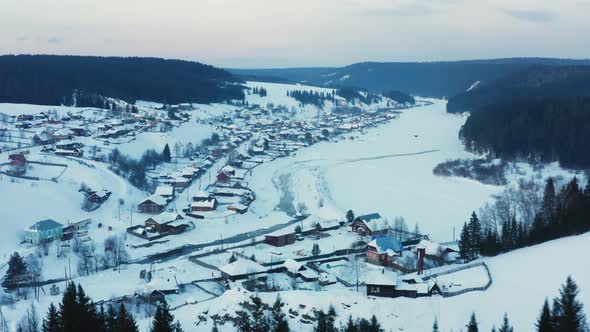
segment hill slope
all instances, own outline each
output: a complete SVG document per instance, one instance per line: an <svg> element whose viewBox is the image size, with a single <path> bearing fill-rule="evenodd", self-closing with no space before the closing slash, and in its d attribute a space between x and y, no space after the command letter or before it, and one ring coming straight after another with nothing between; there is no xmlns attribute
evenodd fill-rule
<svg viewBox="0 0 590 332"><path fill-rule="evenodd" d="M240 82L236 77L224 70L200 63L176 60L169 60L154 58L133 58L41 55L0 56L0 102L57 105L63 104L72 105L76 103L73 93L76 89L87 94L94 94L121 99L132 103L139 99L166 103L197 102L201 103L218 102L230 99L243 99L244 95L240 86L235 84ZM77 105L101 107L103 105Z"/></svg>
<svg viewBox="0 0 590 332"><path fill-rule="evenodd" d="M389 90L397 90L416 95L432 97L450 97L465 91L477 81L490 82L500 78L511 73L526 69L533 65L556 65L579 64L590 65L590 60L575 60L532 58L515 58L511 59L481 60L444 62L367 62L354 64L339 68L328 67L324 68L253 69L228 69L232 73L242 76L279 79L321 86L337 87L342 86L363 88L375 92L381 92Z"/></svg>
<svg viewBox="0 0 590 332"><path fill-rule="evenodd" d="M472 111L461 131L460 135L469 149L479 152L491 152L499 157L508 158L522 157L548 161L559 161L564 167L583 168L590 166L587 143L590 139L590 133L587 129L590 124L590 66L547 67L536 67L511 75L457 96L449 101L447 111L452 112Z"/></svg>

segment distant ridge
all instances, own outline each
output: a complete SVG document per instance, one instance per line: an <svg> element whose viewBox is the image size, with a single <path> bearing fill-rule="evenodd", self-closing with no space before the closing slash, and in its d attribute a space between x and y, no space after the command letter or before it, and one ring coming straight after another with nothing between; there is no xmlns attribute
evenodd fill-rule
<svg viewBox="0 0 590 332"><path fill-rule="evenodd" d="M43 104L52 105L70 105L74 103L72 96L74 91L117 98L132 103L139 99L165 103L195 102L200 103L220 102L231 99L243 99L244 95L240 84L241 80L225 70L196 62L139 57L106 57L84 56L36 55L0 55L0 102Z"/></svg>
<svg viewBox="0 0 590 332"><path fill-rule="evenodd" d="M486 82L495 80L511 73L523 70L531 66L538 65L560 66L565 65L590 65L590 60L543 58L503 58L495 59L424 62L362 62L343 67L318 67L296 68L262 69L227 69L232 73L241 77L268 77L319 86L337 87L344 86L360 88L379 93L390 90L397 90L416 95L443 98L449 98L465 91L476 81Z"/></svg>

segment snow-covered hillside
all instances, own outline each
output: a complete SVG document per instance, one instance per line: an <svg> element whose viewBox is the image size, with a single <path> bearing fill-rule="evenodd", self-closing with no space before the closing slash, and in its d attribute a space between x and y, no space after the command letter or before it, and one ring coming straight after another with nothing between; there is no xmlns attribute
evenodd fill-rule
<svg viewBox="0 0 590 332"><path fill-rule="evenodd" d="M328 292L306 291L295 291L279 292L280 296L287 304L285 310L294 309L302 313L307 312L311 313L311 308L322 308L326 311L330 304L335 307L341 321L345 321L349 315L360 317L369 317L374 313L387 331L404 331L415 332L430 331L435 317L439 322L441 332L460 331L466 324L472 312L476 313L481 331L489 331L494 325L498 328L506 311L516 331L533 331L536 318L546 297L552 298L558 295L558 291L568 275L572 276L581 289L580 300L585 303L590 303L590 267L571 253L590 251L590 232L583 235L561 239L533 247L523 249L485 260L491 270L493 281L492 285L486 292L474 292L451 298L436 297L415 299L401 298L367 298L363 288L359 294L352 289L332 290ZM246 291L234 289L211 301L178 309L175 314L185 326L189 326L198 314L207 311L209 315L233 314L241 301L247 300L251 294ZM303 324L292 318L290 327L298 331L313 331L313 325ZM266 302L271 303L276 299L277 293L259 293ZM203 324L198 330L208 331L212 326ZM233 331L233 325L222 327L221 331ZM298 305L307 306L302 310ZM589 313L587 305L585 313Z"/></svg>

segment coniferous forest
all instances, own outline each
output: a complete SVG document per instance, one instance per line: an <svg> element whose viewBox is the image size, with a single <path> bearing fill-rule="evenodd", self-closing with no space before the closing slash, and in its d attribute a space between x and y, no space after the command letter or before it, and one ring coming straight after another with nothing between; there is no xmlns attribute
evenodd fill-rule
<svg viewBox="0 0 590 332"><path fill-rule="evenodd" d="M244 98L241 81L227 71L199 63L179 60L167 60L158 58L73 56L33 55L0 56L0 102L54 105L73 105L76 101L73 96L75 92L91 95L95 94L119 99L134 103L137 99L172 104L184 102L207 103L236 99L240 100ZM100 105L83 105L87 106L102 106Z"/></svg>
<svg viewBox="0 0 590 332"><path fill-rule="evenodd" d="M460 135L468 149L481 153L491 152L495 156L502 158L523 158L547 162L559 161L562 166L581 169L590 167L590 156L588 148L590 137L590 66L575 66L571 67L538 67L512 75L482 87L451 98L447 106L449 112L471 111L470 116L461 130Z"/></svg>

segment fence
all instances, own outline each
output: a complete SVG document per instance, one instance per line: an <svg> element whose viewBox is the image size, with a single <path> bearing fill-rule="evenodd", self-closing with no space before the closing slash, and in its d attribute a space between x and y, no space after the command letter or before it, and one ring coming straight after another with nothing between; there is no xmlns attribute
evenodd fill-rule
<svg viewBox="0 0 590 332"><path fill-rule="evenodd" d="M488 289L492 285L493 281L491 274L487 265L484 261L465 265L456 268L426 276L422 279L427 280L443 275L446 275L469 269L479 267L483 267L486 271L488 277L488 281L485 286L477 287L471 287L456 291L452 292L448 291L442 291L441 293L443 297L451 297L461 295L469 292L478 291L484 291Z"/></svg>

